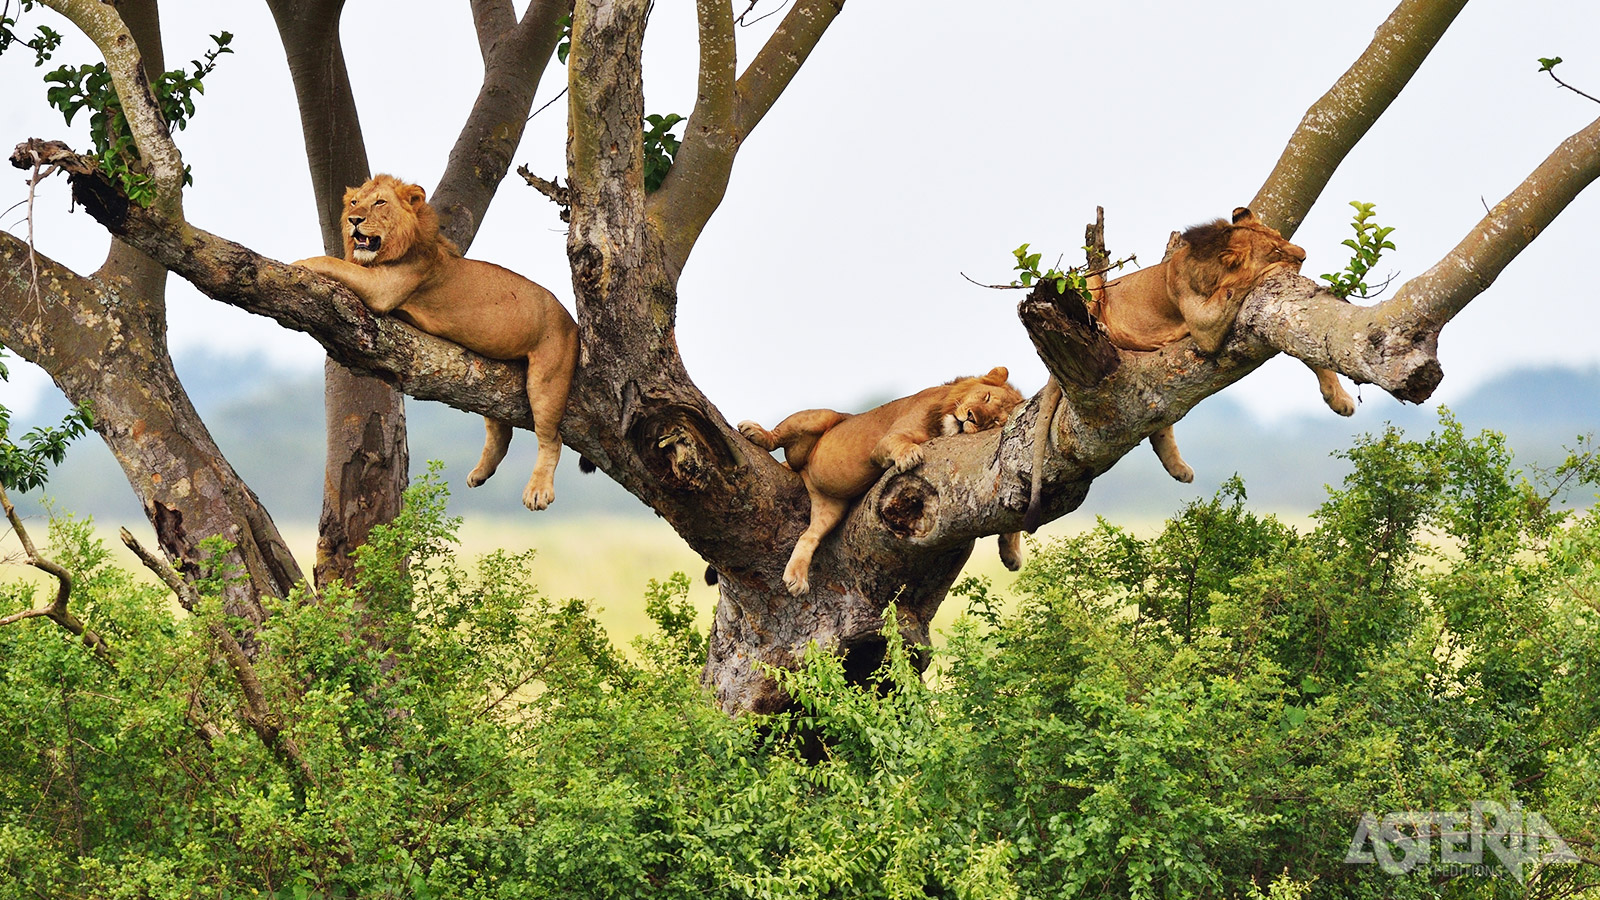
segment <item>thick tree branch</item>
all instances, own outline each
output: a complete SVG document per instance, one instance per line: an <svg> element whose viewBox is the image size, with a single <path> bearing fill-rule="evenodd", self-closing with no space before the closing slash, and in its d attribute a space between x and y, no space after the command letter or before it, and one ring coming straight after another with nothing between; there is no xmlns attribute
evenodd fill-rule
<svg viewBox="0 0 1600 900"><path fill-rule="evenodd" d="M1291 238L1342 161L1401 92L1468 0L1403 0L1377 30L1371 44L1327 93L1309 108L1273 170L1249 206L1258 218L1280 231L1287 238Z"/></svg>
<svg viewBox="0 0 1600 900"><path fill-rule="evenodd" d="M843 7L843 0L801 0L791 10L743 74L736 79L732 7L722 0L698 0L700 61L698 100L672 168L661 188L649 197L648 210L652 225L664 241L670 266L680 272L706 223L724 198L737 150L782 93Z"/></svg>
<svg viewBox="0 0 1600 900"><path fill-rule="evenodd" d="M803 0L794 5L779 26L740 77L737 86L739 101L737 129L741 137L748 136L767 113L798 72L827 29L843 9L844 0Z"/></svg>
<svg viewBox="0 0 1600 900"><path fill-rule="evenodd" d="M1240 318L1240 328L1313 365L1333 368L1360 383L1375 383L1403 401L1421 402L1429 397L1443 376L1436 357L1437 336L1444 325L1493 283L1503 269L1585 189L1600 176L1600 119L1567 139L1481 220L1455 248L1429 270L1403 284L1392 298L1372 307L1354 307L1301 283L1294 290L1269 293L1269 302L1247 305Z"/></svg>
<svg viewBox="0 0 1600 900"><path fill-rule="evenodd" d="M41 0L45 5L65 16L95 43L103 56L141 159L154 183L155 204L167 214L176 217L182 214L183 161L151 91L138 44L113 5L95 0Z"/></svg>
<svg viewBox="0 0 1600 900"><path fill-rule="evenodd" d="M225 591L231 614L260 622L260 592L284 595L301 576L297 565L257 499L221 456L178 382L165 347L163 306L128 290L127 284L81 276L42 255L37 256L46 302L38 305L30 299L31 274L27 246L9 234L0 233L0 342L45 369L73 402L91 402L96 412L95 427L119 461L167 553L191 566L201 562L200 540L215 534L236 545L232 561L251 576ZM159 211L132 206L118 195L93 162L56 145L30 141L12 158L31 165L32 147L43 147L56 164L79 173L76 177L108 216L125 216L130 209L151 220L164 221Z"/></svg>
<svg viewBox="0 0 1600 900"><path fill-rule="evenodd" d="M48 607L29 609L0 618L0 628L28 618L41 617L48 618L62 628L77 637L105 663L114 665L115 660L109 647L98 633L86 627L82 621L70 611L68 604L73 586L73 577L65 567L39 554L4 488L0 486L0 503L13 530L22 546L27 563L55 578L58 586L56 596Z"/></svg>
<svg viewBox="0 0 1600 900"><path fill-rule="evenodd" d="M429 199L441 216L442 231L464 249L470 246L485 213L507 172L525 129L529 109L562 34L561 17L572 13L572 0L533 0L520 22L509 22L485 52L485 72L480 92L450 154L445 173ZM479 22L480 42L484 34L484 23Z"/></svg>

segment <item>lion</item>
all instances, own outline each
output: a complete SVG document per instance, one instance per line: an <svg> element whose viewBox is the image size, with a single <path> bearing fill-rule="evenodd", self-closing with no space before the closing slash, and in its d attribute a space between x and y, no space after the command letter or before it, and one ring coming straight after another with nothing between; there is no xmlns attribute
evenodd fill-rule
<svg viewBox="0 0 1600 900"><path fill-rule="evenodd" d="M389 175L378 175L359 187L346 190L344 197L344 260L322 255L294 263L348 286L368 308L377 313L391 313L419 329L487 357L500 360L527 360L526 388L538 444L537 460L521 500L529 510L544 510L554 499L553 477L562 446L559 431L578 357L578 329L573 319L548 290L518 274L491 263L463 258L455 243L440 234L438 217L422 188ZM475 487L490 479L505 456L513 433L510 423L486 417L486 441L480 460L468 476L468 486Z"/></svg>
<svg viewBox="0 0 1600 900"><path fill-rule="evenodd" d="M1171 255L1163 262L1106 283L1101 275L1089 277L1089 309L1113 345L1124 350L1151 351L1190 337L1203 355L1218 353L1249 293L1268 275L1282 268L1298 273L1307 253L1284 238L1280 232L1259 221L1247 207L1234 209L1231 222L1220 219L1185 230ZM1052 378L1044 390L1035 436L1032 482L1025 528L1031 532L1038 525L1043 462L1060 390ZM1181 458L1170 424L1149 437L1152 446L1167 472L1179 482L1193 481L1193 469ZM1312 366L1324 400L1332 410L1345 417L1354 414L1355 404L1333 371Z"/></svg>
<svg viewBox="0 0 1600 900"><path fill-rule="evenodd" d="M782 446L788 467L800 474L811 501L810 523L799 539L784 570L784 584L793 597L809 593L809 568L816 546L843 520L852 500L865 493L887 470L896 475L918 467L924 458L921 444L935 437L978 432L1002 426L1024 398L1008 381L1008 369L998 366L982 377L963 377L854 415L827 409L802 410L786 418L770 431L751 421L740 422L738 429L747 439L767 452ZM1000 557L1009 570L1017 570L1021 563L1020 533L1000 534Z"/></svg>

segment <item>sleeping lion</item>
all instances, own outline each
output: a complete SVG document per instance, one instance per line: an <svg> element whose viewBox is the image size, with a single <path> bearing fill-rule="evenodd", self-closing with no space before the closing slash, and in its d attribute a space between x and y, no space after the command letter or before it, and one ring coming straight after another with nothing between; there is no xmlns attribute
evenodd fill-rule
<svg viewBox="0 0 1600 900"><path fill-rule="evenodd" d="M922 443L934 437L978 432L1003 425L1024 397L1007 382L1008 369L998 366L984 376L960 378L854 415L823 409L802 410L786 418L770 431L751 421L740 422L738 429L747 439L767 452L782 446L788 467L800 474L811 501L809 525L799 539L784 570L784 583L792 596L808 593L810 562L819 542L843 520L853 499L865 493L886 471L899 475L920 465L923 459ZM1012 571L1021 567L1020 535L1016 532L1000 535L1000 557Z"/></svg>
<svg viewBox="0 0 1600 900"><path fill-rule="evenodd" d="M560 428L578 356L578 330L572 318L549 291L518 274L491 263L463 258L455 244L439 233L438 219L422 188L389 175L379 175L344 194L344 260L321 255L294 263L348 286L371 311L393 314L419 329L458 344L471 351L497 360L525 360L528 367L526 389L538 444L535 467L521 499L529 510L544 510L554 499L553 477L561 449ZM492 476L507 452L513 428L509 423L486 418L486 442L481 458L468 477L468 485L475 488Z"/></svg>
<svg viewBox="0 0 1600 900"><path fill-rule="evenodd" d="M1178 248L1163 262L1107 282L1100 276L1089 277L1089 313L1099 321L1111 343L1122 350L1153 351L1191 336L1201 354L1210 355L1220 350L1248 294L1269 274L1281 268L1298 273L1307 253L1259 220L1244 206L1234 209L1231 222L1219 219L1183 232ZM1047 385L1035 436L1031 494L1024 527L1031 532L1039 523L1042 468L1060 389L1053 379ZM1180 456L1170 424L1150 436L1151 444L1170 476L1184 483L1193 481L1193 470ZM1325 403L1339 415L1352 416L1356 405L1333 371L1312 366Z"/></svg>

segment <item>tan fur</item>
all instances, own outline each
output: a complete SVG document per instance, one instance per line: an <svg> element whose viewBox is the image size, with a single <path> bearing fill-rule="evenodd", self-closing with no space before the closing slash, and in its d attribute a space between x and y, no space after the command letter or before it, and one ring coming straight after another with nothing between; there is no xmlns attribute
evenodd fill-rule
<svg viewBox="0 0 1600 900"><path fill-rule="evenodd" d="M853 416L826 409L804 410L786 418L770 431L749 420L739 424L739 431L764 451L783 447L788 466L801 475L811 500L810 522L793 551L784 572L785 586L794 597L809 592L809 565L818 543L845 517L851 501L865 493L886 470L896 475L917 467L923 460L922 442L938 436L981 431L1002 426L1024 398L1007 381L1008 369L998 366L982 377L957 379ZM1016 532L999 536L1002 560L1012 571L1020 567L1020 537Z"/></svg>
<svg viewBox="0 0 1600 900"><path fill-rule="evenodd" d="M451 341L481 355L500 360L527 360L527 390L539 449L533 473L522 497L528 509L545 509L554 498L553 477L561 449L559 431L577 359L578 339L576 323L550 292L522 276L491 263L462 258L456 245L438 233L438 219L421 188L388 175L379 175L344 195L345 260L321 255L295 263L347 285L373 312L392 313L423 331ZM473 488L490 478L505 455L512 433L510 423L486 418L486 444L479 462L467 478Z"/></svg>
<svg viewBox="0 0 1600 900"><path fill-rule="evenodd" d="M1265 277L1280 268L1298 272L1307 255L1303 249L1283 238L1280 232L1258 221L1248 208L1235 208L1231 222L1220 220L1187 230L1172 255L1161 263L1105 283L1101 276L1090 276L1090 313L1100 322L1112 344L1123 350L1149 351L1192 336L1200 352L1209 356L1220 350L1246 297ZM1026 524L1031 532L1039 517L1041 471L1060 386L1049 384L1035 431L1034 469ZM1151 435L1150 443L1170 475L1181 482L1192 482L1194 473L1179 453L1171 425ZM1313 367L1325 402L1339 415L1353 415L1355 404L1332 371Z"/></svg>

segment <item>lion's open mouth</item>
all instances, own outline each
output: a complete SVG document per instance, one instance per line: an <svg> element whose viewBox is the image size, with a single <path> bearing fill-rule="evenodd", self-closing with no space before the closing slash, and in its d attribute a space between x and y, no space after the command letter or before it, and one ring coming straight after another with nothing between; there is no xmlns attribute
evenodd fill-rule
<svg viewBox="0 0 1600 900"><path fill-rule="evenodd" d="M378 252L383 238L379 235L364 235L357 229L352 231L352 242L354 249L374 253Z"/></svg>

